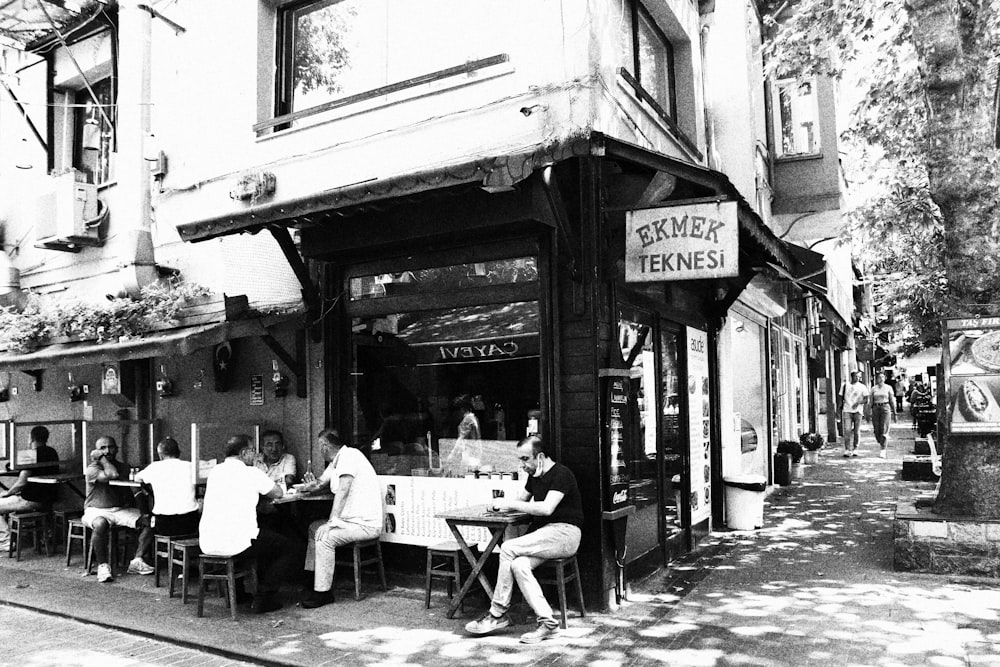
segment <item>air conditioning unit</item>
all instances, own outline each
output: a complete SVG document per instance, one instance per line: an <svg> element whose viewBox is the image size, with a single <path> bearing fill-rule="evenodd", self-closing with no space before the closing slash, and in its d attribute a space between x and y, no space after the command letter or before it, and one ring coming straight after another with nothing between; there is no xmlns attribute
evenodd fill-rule
<svg viewBox="0 0 1000 667"><path fill-rule="evenodd" d="M49 178L48 189L38 198L35 217L36 247L77 253L84 247L96 247L104 245L102 223L106 215L105 205L97 198L97 186L77 181L77 171L70 172Z"/></svg>

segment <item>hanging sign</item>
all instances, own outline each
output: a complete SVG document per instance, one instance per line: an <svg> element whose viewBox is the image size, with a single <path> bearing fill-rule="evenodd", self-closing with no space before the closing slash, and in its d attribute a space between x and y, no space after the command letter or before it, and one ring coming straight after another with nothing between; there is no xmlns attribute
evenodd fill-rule
<svg viewBox="0 0 1000 667"><path fill-rule="evenodd" d="M251 375L250 382L250 406L259 406L264 405L263 375Z"/></svg>
<svg viewBox="0 0 1000 667"><path fill-rule="evenodd" d="M946 320L948 335L948 349L946 357L950 362L949 373L948 413L950 417L951 433L1000 433L1000 318L966 318Z"/></svg>
<svg viewBox="0 0 1000 667"><path fill-rule="evenodd" d="M626 238L626 282L672 281L736 276L739 272L738 261L738 238L737 203L733 201L721 201L635 210L626 212L627 229Z"/></svg>

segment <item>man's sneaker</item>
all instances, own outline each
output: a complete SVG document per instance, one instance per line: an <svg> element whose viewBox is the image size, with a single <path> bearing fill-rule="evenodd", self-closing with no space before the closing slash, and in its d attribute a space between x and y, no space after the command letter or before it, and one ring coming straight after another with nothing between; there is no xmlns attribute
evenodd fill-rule
<svg viewBox="0 0 1000 667"><path fill-rule="evenodd" d="M301 606L307 609L311 609L320 607L330 603L334 602L334 596L332 590L322 592L313 590L310 595L301 601Z"/></svg>
<svg viewBox="0 0 1000 667"><path fill-rule="evenodd" d="M127 572L131 574L148 575L154 574L155 570L152 566L148 565L141 557L136 557L130 561Z"/></svg>
<svg viewBox="0 0 1000 667"><path fill-rule="evenodd" d="M881 449L879 453L879 457L886 460L887 454L885 449Z"/></svg>
<svg viewBox="0 0 1000 667"><path fill-rule="evenodd" d="M110 567L107 563L103 563L98 565L97 572L97 580L99 583L103 583L112 581L113 579Z"/></svg>
<svg viewBox="0 0 1000 667"><path fill-rule="evenodd" d="M849 451L845 451L843 455L844 458L850 458L851 456L851 452Z"/></svg>
<svg viewBox="0 0 1000 667"><path fill-rule="evenodd" d="M554 627L549 627L541 622L534 631L528 632L521 635L520 642L526 644L536 644L548 639L558 636L559 632L558 626Z"/></svg>
<svg viewBox="0 0 1000 667"><path fill-rule="evenodd" d="M856 449L855 451L854 449L851 454L852 457L858 457L860 456Z"/></svg>
<svg viewBox="0 0 1000 667"><path fill-rule="evenodd" d="M497 618L487 611L479 620L471 621L464 627L467 633L475 635L487 635L511 626L512 624L507 614Z"/></svg>

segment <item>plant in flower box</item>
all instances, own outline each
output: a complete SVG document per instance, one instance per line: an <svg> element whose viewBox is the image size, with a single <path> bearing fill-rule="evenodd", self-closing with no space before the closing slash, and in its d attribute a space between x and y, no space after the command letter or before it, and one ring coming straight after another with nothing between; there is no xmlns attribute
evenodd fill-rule
<svg viewBox="0 0 1000 667"><path fill-rule="evenodd" d="M811 432L800 434L799 441L805 451L805 464L814 464L817 462L819 450L824 446L825 441L822 435L818 433Z"/></svg>

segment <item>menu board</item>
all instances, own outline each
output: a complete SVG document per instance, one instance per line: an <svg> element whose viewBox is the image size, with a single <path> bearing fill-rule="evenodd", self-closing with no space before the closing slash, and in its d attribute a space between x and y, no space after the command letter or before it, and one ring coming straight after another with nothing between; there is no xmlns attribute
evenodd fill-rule
<svg viewBox="0 0 1000 667"><path fill-rule="evenodd" d="M689 425L690 495L691 523L694 524L709 518L711 511L711 477L710 440L711 406L709 388L708 341L707 332L686 327L687 359L687 380Z"/></svg>
<svg viewBox="0 0 1000 667"><path fill-rule="evenodd" d="M476 479L379 475L379 480L382 488L385 513L385 525L381 541L426 546L455 539L443 518L437 518L435 514L448 510L490 503L494 497L515 497L525 486L524 480L484 478ZM489 542L490 532L484 527L462 527L461 532L469 544Z"/></svg>
<svg viewBox="0 0 1000 667"><path fill-rule="evenodd" d="M623 374L628 372L623 370L621 375L606 377L606 392L604 402L606 411L604 429L606 466L607 470L606 485L608 495L605 509L612 510L617 509L628 504L629 482L629 475L625 459L626 444L625 440L629 394L629 378Z"/></svg>
<svg viewBox="0 0 1000 667"><path fill-rule="evenodd" d="M1000 318L966 318L946 321L948 333L948 354L950 377L948 407L952 433L1000 433L1000 328Z"/></svg>

